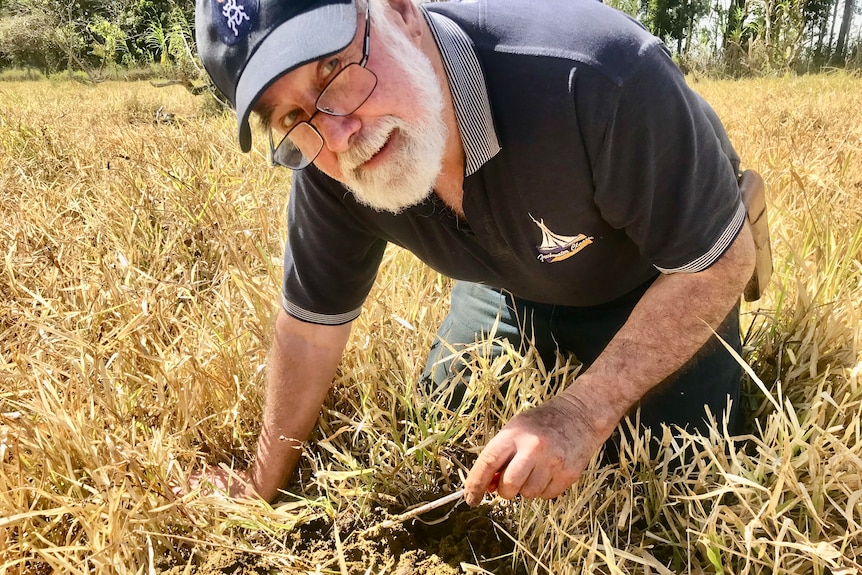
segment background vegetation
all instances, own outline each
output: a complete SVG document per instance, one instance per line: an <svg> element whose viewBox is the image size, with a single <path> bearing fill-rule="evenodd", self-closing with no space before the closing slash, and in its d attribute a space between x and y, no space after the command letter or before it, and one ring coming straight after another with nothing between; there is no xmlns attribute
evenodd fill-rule
<svg viewBox="0 0 862 575"><path fill-rule="evenodd" d="M194 2L178 0L3 0L0 4L0 68L23 68L31 74L38 72L45 76L62 71L81 71L89 81L100 81L108 77L127 76L130 69L182 80L192 80L200 76L195 65L193 29L194 17Z"/></svg>
<svg viewBox="0 0 862 575"><path fill-rule="evenodd" d="M816 71L833 67L861 68L862 64L862 4L857 0L606 0L610 4L638 18L675 51L679 63L688 71L723 76L742 76ZM107 77L128 76L147 71L185 82L203 80L194 65L193 2L177 0L1 0L0 5L0 68L21 68L46 75L65 70L84 72L89 80L98 81Z"/></svg>
<svg viewBox="0 0 862 575"><path fill-rule="evenodd" d="M625 447L620 465L602 466L595 460L581 480L557 500L485 504L486 518L470 519L468 532L445 528L470 547L425 571L403 558L430 546L417 523L396 538L384 533L373 547L360 547L363 530L379 522L378 507L394 511L457 489L478 448L514 413L537 403L573 379L576 367L563 358L554 366L538 365L532 354L512 350L491 365L479 358L464 406L454 413L425 399L416 384L430 340L446 309L447 282L401 251L389 250L373 293L357 322L320 424L286 500L274 506L235 502L199 491L176 494L191 472L211 463L245 468L254 452L271 321L278 299L288 170L268 169L262 143L246 156L235 148L235 122L229 114L215 113L181 87L156 89L147 83L6 82L0 86L0 448L0 573L203 573L264 573L270 567L297 573L444 573L449 572L612 573L858 573L862 540L862 352L862 80L848 73L694 83L715 106L747 165L761 172L768 182L776 271L766 299L743 309L750 437L731 441L718 421L710 436L662 437L663 450L652 460L640 443ZM496 564L475 533L488 524L513 551ZM691 463L675 467L676 455L688 445L696 453Z"/></svg>
<svg viewBox="0 0 862 575"><path fill-rule="evenodd" d="M861 68L862 64L862 27L859 23L862 5L856 0L609 0L610 4L638 18L656 35L661 38L675 51L679 64L687 71L736 77L743 76L817 71L833 67Z"/></svg>

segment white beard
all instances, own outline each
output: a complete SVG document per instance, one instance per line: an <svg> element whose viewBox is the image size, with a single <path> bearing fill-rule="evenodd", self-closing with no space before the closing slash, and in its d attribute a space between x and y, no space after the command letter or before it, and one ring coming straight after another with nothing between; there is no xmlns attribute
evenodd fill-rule
<svg viewBox="0 0 862 575"><path fill-rule="evenodd" d="M448 134L443 118L444 104L443 94L431 63L421 50L382 16L372 24L379 39L377 46L386 46L390 54L397 55L396 61L410 88L408 94L417 110L416 120L410 122L394 116L385 116L374 125L364 126L349 150L339 154L338 160L344 183L360 203L379 211L398 213L409 207L423 202L433 191L434 184L441 170ZM374 156L394 134L398 134L391 150L387 150L388 156L373 168L363 169L362 165Z"/></svg>

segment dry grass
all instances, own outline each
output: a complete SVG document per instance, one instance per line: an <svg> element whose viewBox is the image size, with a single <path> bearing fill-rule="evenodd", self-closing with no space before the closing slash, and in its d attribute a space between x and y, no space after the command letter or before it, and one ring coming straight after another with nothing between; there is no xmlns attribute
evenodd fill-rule
<svg viewBox="0 0 862 575"><path fill-rule="evenodd" d="M177 89L154 89L145 84L81 85L43 82L0 84L0 416L0 573L152 573L173 565L192 570L195 552L234 547L255 550L282 570L337 572L349 569L341 555L326 565L309 565L285 547L285 533L312 520L364 514L375 501L405 506L457 487L478 446L517 410L538 402L575 371L571 365L543 366L513 350L491 363L476 357L483 370L457 414L425 401L415 384L433 333L444 312L447 282L399 251L389 251L377 286L356 326L313 446L309 448L288 504L241 504L195 492L176 498L169 489L207 462L244 467L253 451L269 333L279 286L287 171L266 169L262 149L237 155L231 118L204 113L201 103ZM752 367L750 411L757 428L747 444L727 442L718 423L711 437L665 438L665 451L650 461L641 442L627 447L619 467L591 466L583 479L555 502L518 502L502 509L517 524L518 562L537 573L856 573L862 541L861 313L862 290L862 80L837 75L695 84L717 108L747 165L761 171L770 186L776 273L768 297L746 311L746 358ZM696 446L694 461L674 470L674 456L685 443ZM158 108L176 115L171 122L154 123ZM382 573L386 566L369 566L357 572Z"/></svg>

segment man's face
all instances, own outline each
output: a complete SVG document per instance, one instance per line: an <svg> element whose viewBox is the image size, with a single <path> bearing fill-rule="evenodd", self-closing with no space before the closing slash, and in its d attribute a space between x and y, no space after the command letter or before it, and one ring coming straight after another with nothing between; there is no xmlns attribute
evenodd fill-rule
<svg viewBox="0 0 862 575"><path fill-rule="evenodd" d="M375 12L372 19L368 68L377 75L378 83L368 100L353 114L341 117L318 113L312 121L324 140L324 146L314 163L324 173L346 185L360 202L376 209L396 213L427 198L440 171L448 133L443 118L444 101L439 81L429 60L409 37L397 12L387 10L385 16ZM263 94L256 108L270 111L269 120L274 132L283 133L286 125L307 119L314 113L316 97L336 73L346 65L361 60L364 25L360 24L355 40L341 53L303 66L282 77Z"/></svg>

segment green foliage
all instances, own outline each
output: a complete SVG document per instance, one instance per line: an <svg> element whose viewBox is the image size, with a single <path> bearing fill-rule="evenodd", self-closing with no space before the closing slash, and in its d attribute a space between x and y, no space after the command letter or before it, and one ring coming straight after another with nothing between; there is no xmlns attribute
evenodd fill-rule
<svg viewBox="0 0 862 575"><path fill-rule="evenodd" d="M192 28L184 11L175 6L171 11L168 18L167 49L172 65L181 72L181 76L185 78L194 77L199 72Z"/></svg>
<svg viewBox="0 0 862 575"><path fill-rule="evenodd" d="M35 67L47 72L62 68L85 71L94 80L100 80L104 71L119 66L139 66L157 62L167 66L178 64L184 73L193 77L198 75L193 59L192 33L188 24L193 13L193 3L176 0L13 0L0 3L0 66Z"/></svg>
<svg viewBox="0 0 862 575"><path fill-rule="evenodd" d="M707 12L709 6L706 0L641 0L641 11L644 23L652 33L667 42L674 41L678 53L683 52L683 42L694 34L696 21Z"/></svg>
<svg viewBox="0 0 862 575"><path fill-rule="evenodd" d="M107 64L115 64L118 53L127 53L125 44L127 39L126 32L115 23L100 17L95 19L92 23L88 25L88 30L93 36L93 40L91 43L91 53L100 60L100 70Z"/></svg>
<svg viewBox="0 0 862 575"><path fill-rule="evenodd" d="M146 44L149 49L151 57L155 58L157 56L161 65L166 67L169 63L169 58L167 34L164 26L160 19L155 19L148 25L146 36Z"/></svg>
<svg viewBox="0 0 862 575"><path fill-rule="evenodd" d="M859 54L851 23L862 5L860 0L607 0L608 4L640 20L650 31L668 44L684 70L709 68L733 75L781 74L790 71L809 70L824 66L858 66ZM37 69L46 75L60 70L83 71L95 82L117 74L119 67L145 67L156 64L170 80L200 83L204 76L197 62L192 29L194 3L187 0L0 0L0 68Z"/></svg>
<svg viewBox="0 0 862 575"><path fill-rule="evenodd" d="M14 67L30 69L34 67L46 75L57 69L62 58L62 52L58 46L59 34L42 14L21 14L0 19L0 56L5 62Z"/></svg>
<svg viewBox="0 0 862 575"><path fill-rule="evenodd" d="M746 13L739 7L734 18L735 25L729 32L726 56L728 69L734 75L754 74L758 75L783 74L799 68L807 37L805 33L808 28L807 0L758 0L745 3Z"/></svg>
<svg viewBox="0 0 862 575"><path fill-rule="evenodd" d="M640 10L640 4L638 0L608 0L604 3L610 6L628 14L633 17L638 17Z"/></svg>

